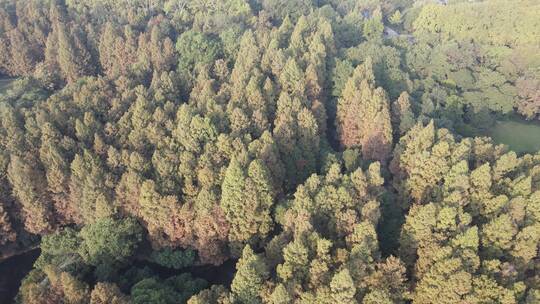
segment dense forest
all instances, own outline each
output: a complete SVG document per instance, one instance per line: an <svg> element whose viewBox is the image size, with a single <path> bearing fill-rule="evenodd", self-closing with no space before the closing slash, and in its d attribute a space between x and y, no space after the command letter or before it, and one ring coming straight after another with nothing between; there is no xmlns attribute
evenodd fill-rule
<svg viewBox="0 0 540 304"><path fill-rule="evenodd" d="M481 134L499 120L513 115L532 121L540 121L540 2L536 0L39 0L0 0L0 78L11 79L0 91L0 256L3 260L39 246L39 257L20 285L15 303L124 304L163 303L215 304L360 303L369 304L540 303L540 152L520 153ZM230 281L217 282L207 278L220 275L222 263L233 263ZM190 269L208 265L204 278Z"/></svg>

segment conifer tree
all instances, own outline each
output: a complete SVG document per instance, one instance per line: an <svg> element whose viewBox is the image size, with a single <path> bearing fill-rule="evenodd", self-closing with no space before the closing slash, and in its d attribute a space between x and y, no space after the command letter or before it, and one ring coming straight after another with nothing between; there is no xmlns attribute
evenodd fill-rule
<svg viewBox="0 0 540 304"><path fill-rule="evenodd" d="M247 170L243 169L239 161L233 158L227 169L222 186L222 191L221 206L231 226L229 238L232 241L236 241L245 242L263 238L269 233L272 227L272 220L270 214L270 210L273 204L274 195L270 178L268 171L263 163L259 160L255 160L250 163Z"/></svg>
<svg viewBox="0 0 540 304"><path fill-rule="evenodd" d="M392 145L392 128L388 101L384 89L375 87L375 82L371 62L369 59L357 67L347 82L343 91L343 97L339 99L337 109L337 115L336 124L338 136L341 143L345 148L361 148L362 152L364 158L374 160L384 160L388 158Z"/></svg>
<svg viewBox="0 0 540 304"><path fill-rule="evenodd" d="M91 292L90 299L90 304L125 304L129 303L129 298L121 292L121 290L113 283L106 283L98 282Z"/></svg>
<svg viewBox="0 0 540 304"><path fill-rule="evenodd" d="M237 264L237 271L234 279L231 285L231 289L233 297L236 301L249 304L254 303L262 303L260 294L264 284L269 275L268 269L263 257L254 253L249 245L243 249L241 257Z"/></svg>
<svg viewBox="0 0 540 304"><path fill-rule="evenodd" d="M344 303L351 304L356 303L355 297L356 291L356 287L355 289L354 283L347 269L344 269L334 275L331 281L330 286L331 290L332 298L336 303Z"/></svg>
<svg viewBox="0 0 540 304"><path fill-rule="evenodd" d="M0 202L0 246L2 246L15 241L17 237L17 235L12 226L11 221L7 212L4 206L5 206L3 202Z"/></svg>
<svg viewBox="0 0 540 304"><path fill-rule="evenodd" d="M53 211L46 189L47 186L45 177L37 168L36 163L31 163L23 158L18 156L12 155L8 170L8 177L13 189L13 193L22 205L24 214L24 224L27 231L38 234L48 232L54 227L55 223Z"/></svg>
<svg viewBox="0 0 540 304"><path fill-rule="evenodd" d="M415 123L414 115L411 108L411 104L409 94L406 92L402 92L398 99L392 104L392 122L394 133L400 137L413 127Z"/></svg>
<svg viewBox="0 0 540 304"><path fill-rule="evenodd" d="M58 23L54 26L57 33L57 45L50 47L57 47L58 51L57 50L58 57L57 61L64 79L69 83L75 82L79 78L84 75L90 74L89 66L92 60L90 54L87 50L80 29L74 28L70 31L65 23Z"/></svg>

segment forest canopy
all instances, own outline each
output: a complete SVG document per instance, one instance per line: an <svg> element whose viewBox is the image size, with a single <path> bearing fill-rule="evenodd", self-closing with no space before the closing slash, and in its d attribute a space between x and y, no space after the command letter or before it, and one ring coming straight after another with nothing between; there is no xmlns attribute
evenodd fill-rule
<svg viewBox="0 0 540 304"><path fill-rule="evenodd" d="M535 0L211 0L0 0L0 259L39 247L39 256L21 284L14 303L134 304L317 303L441 303L540 303L540 152L520 153L483 135L501 120L519 118L536 125L540 119L540 3Z"/></svg>

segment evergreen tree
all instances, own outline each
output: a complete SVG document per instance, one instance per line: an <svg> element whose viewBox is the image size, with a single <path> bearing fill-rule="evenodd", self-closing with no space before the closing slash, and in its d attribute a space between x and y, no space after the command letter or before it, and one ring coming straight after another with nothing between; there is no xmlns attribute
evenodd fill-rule
<svg viewBox="0 0 540 304"><path fill-rule="evenodd" d="M399 97L392 105L392 121L394 132L398 137L402 136L415 125L415 118L411 108L411 103L409 99L409 95L407 92L403 92Z"/></svg>
<svg viewBox="0 0 540 304"><path fill-rule="evenodd" d="M232 241L246 242L264 238L270 231L272 227L272 221L270 213L274 198L271 181L268 171L265 166L261 161L257 160L252 161L249 166L247 172L241 166L238 160L233 159L227 169L222 186L222 192L221 205L231 226L229 238Z"/></svg>
<svg viewBox="0 0 540 304"><path fill-rule="evenodd" d="M129 303L129 299L125 296L115 284L111 283L104 283L98 282L91 292L90 300L90 304L125 304Z"/></svg>
<svg viewBox="0 0 540 304"><path fill-rule="evenodd" d="M356 287L355 289L354 283L347 269L344 269L334 275L331 281L330 286L331 290L332 298L336 303L356 303L355 297L356 291Z"/></svg>
<svg viewBox="0 0 540 304"><path fill-rule="evenodd" d="M58 57L57 61L64 79L69 83L74 82L83 75L91 74L90 66L92 59L90 54L86 48L85 41L81 30L75 27L70 31L65 24L61 23L55 24L55 30L57 34L57 45L50 47L55 47L59 50L57 51Z"/></svg>
<svg viewBox="0 0 540 304"><path fill-rule="evenodd" d="M234 279L231 285L232 295L235 300L242 303L262 303L260 294L266 279L268 278L269 274L266 263L262 257L254 253L249 245L243 249L241 257L237 264L237 271Z"/></svg>

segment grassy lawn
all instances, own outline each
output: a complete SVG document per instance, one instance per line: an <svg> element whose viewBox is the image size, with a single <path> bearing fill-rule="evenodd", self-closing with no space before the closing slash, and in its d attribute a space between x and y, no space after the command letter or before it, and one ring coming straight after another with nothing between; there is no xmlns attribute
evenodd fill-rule
<svg viewBox="0 0 540 304"><path fill-rule="evenodd" d="M492 137L495 142L508 145L512 150L518 153L534 153L540 150L540 124L520 120L520 121L515 120L511 120L501 121L496 123L487 136Z"/></svg>

